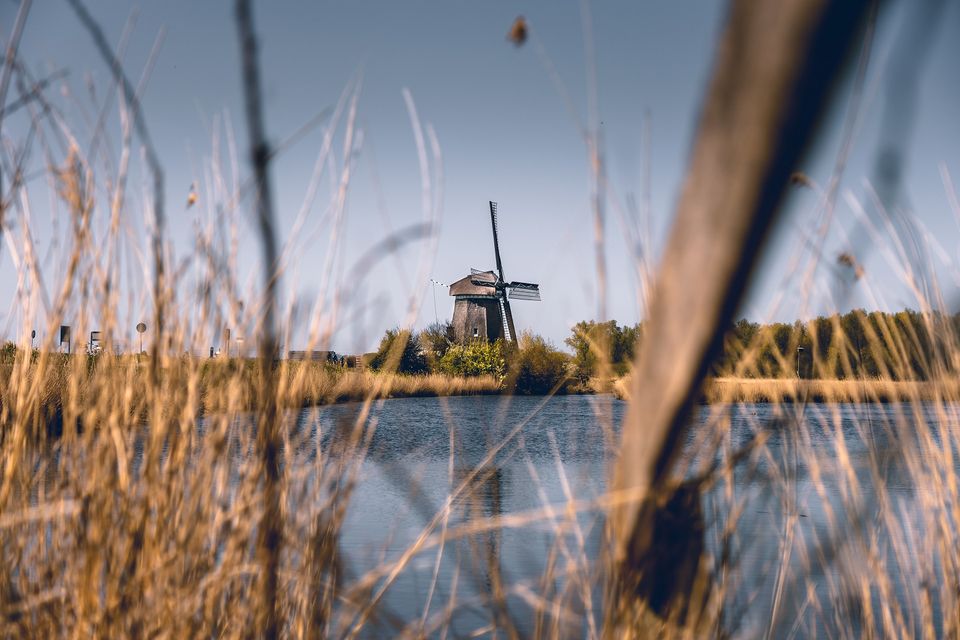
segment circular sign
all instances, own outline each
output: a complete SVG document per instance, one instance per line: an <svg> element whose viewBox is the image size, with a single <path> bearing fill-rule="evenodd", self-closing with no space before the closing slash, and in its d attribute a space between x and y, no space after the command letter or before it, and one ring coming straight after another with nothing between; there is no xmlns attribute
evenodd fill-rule
<svg viewBox="0 0 960 640"><path fill-rule="evenodd" d="M36 331L35 329L31 331L31 339L34 339L36 336Z"/></svg>
<svg viewBox="0 0 960 640"><path fill-rule="evenodd" d="M141 334L145 332L147 327L146 327L145 323L141 322L136 325L136 329L138 333L142 333Z"/></svg>

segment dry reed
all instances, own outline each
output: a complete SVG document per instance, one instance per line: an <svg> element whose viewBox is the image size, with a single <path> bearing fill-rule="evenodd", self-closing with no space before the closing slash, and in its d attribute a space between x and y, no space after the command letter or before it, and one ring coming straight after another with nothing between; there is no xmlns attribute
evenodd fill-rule
<svg viewBox="0 0 960 640"><path fill-rule="evenodd" d="M960 397L960 381L952 379L929 381L910 381L875 379L853 380L759 378L719 378L709 378L704 385L700 401L710 404L735 403L758 404L777 404L801 402L822 403L881 403L923 401L937 401ZM622 400L629 400L629 376L614 380L611 385L613 395Z"/></svg>
<svg viewBox="0 0 960 640"><path fill-rule="evenodd" d="M340 532L375 428L379 398L496 393L499 381L335 370L315 363L266 363L271 347L255 362L175 356L202 351L212 340L212 326L243 326L255 335L272 303L249 311L260 290L241 292L237 253L238 211L250 195L250 182L221 165L215 140L207 188L198 200L211 202L208 219L198 219L196 254L186 259L201 285L196 298L178 294L165 274L178 274L164 247L162 199L136 203L125 191L134 136L149 148L136 93L108 51L108 63L118 87L119 161L79 140L23 66L5 59L2 87L12 74L31 108L28 119L41 141L64 220L64 262L52 277L40 268L30 230L30 191L21 180L10 187L16 197L4 202L4 233L20 233L18 310L26 327L43 322L45 340L34 359L25 332L13 361L0 366L0 631L4 637L256 637L264 633L305 638L391 633L404 638L447 635L459 610L482 610L489 619L475 634L597 637L620 627L604 626L610 598L594 598L611 567L612 533L604 530L599 558L589 554L580 515L638 504L636 491L610 491L592 500L575 495L555 440L554 453L562 499L549 498L531 463L531 484L543 507L524 513L486 515L476 512L457 524L450 517L490 482L491 462L551 400L548 395L468 470L454 469L456 420L448 415L450 496L424 508L426 523L410 545L365 574L355 575L340 546ZM957 337L935 323L934 302L920 297L938 357L924 361L930 383L883 380L771 380L755 378L761 343L743 345L737 377L709 380L703 394L710 403L670 477L683 490L660 522L663 574L676 575L684 606L630 612L634 635L786 637L828 630L837 637L960 636L960 529L958 449L960 385L942 364L958 361ZM446 541L535 526L552 534L545 573L532 583L509 584L501 572L488 569L478 598L457 600L457 582L471 579L472 566L495 567L498 539L458 565L448 591L434 572L425 608L396 619L383 602L400 575L425 556L438 568ZM149 358L104 355L65 357L53 351L56 326L72 322L78 335L93 325L120 335L130 305L155 312ZM359 87L351 85L327 121L313 184L325 170L333 170L329 226L318 225L336 249L355 152L345 141L340 167L327 159L336 131L352 141ZM778 553L761 570L774 577L770 600L759 603L741 560L755 530L742 527L757 499L758 486L779 510L772 525ZM892 370L909 372L915 336L887 325L871 332L863 345L841 340L831 362L813 362L814 377L874 346L893 355ZM296 407L353 400L327 445L298 428ZM119 300L117 282L126 252L156 261L149 295L131 304ZM589 138L600 289L605 286L603 149L597 137ZM326 349L346 300L332 281L311 318L309 348ZM440 154L430 128L425 137L406 93L419 147L426 209L440 200L428 173ZM139 210L151 221L149 246L138 247L124 231ZM617 436L610 406L598 403L595 418L613 452ZM879 421L861 411L868 402L902 402ZM816 504L824 518L804 529L800 508ZM233 166L239 165L230 127L218 124L215 136L226 136ZM734 441L734 414L746 417L747 442ZM676 523L694 522L693 535L712 536L698 547ZM914 491L905 499L888 479L896 472ZM532 621L517 620L509 603L525 602ZM420 505L415 481L401 477L412 503ZM275 285L273 265L267 264L265 290ZM290 247L272 263L287 264L294 259ZM766 417L754 418L760 401L769 405ZM400 234L381 246L394 247L408 237ZM313 458L296 458L297 450L316 450ZM266 496L264 466L274 485ZM274 538L263 540L265 517ZM280 336L292 321L277 321ZM611 384L622 395L624 379Z"/></svg>

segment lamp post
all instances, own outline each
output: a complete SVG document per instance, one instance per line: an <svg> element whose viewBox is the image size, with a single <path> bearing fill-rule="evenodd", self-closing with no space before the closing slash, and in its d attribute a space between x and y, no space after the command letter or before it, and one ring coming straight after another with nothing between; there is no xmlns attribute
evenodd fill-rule
<svg viewBox="0 0 960 640"><path fill-rule="evenodd" d="M796 373L799 380L801 378L800 363L801 354L804 350L802 346L797 346L797 358Z"/></svg>
<svg viewBox="0 0 960 640"><path fill-rule="evenodd" d="M146 330L146 324L140 321L136 326L136 330L139 335L139 350L138 355L143 352L143 334Z"/></svg>

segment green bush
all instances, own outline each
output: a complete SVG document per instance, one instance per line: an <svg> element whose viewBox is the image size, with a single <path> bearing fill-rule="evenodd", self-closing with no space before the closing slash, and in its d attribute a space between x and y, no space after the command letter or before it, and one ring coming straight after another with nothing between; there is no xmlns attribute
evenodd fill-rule
<svg viewBox="0 0 960 640"><path fill-rule="evenodd" d="M514 394L525 395L539 395L548 393L556 389L559 393L565 391L565 381L569 379L569 370L570 356L556 349L542 337L526 333L520 336L518 348L510 354L510 372L508 378L508 387L512 387Z"/></svg>
<svg viewBox="0 0 960 640"><path fill-rule="evenodd" d="M15 359L18 349L15 343L11 341L5 341L0 349L0 362L7 363L13 363Z"/></svg>
<svg viewBox="0 0 960 640"><path fill-rule="evenodd" d="M369 364L370 368L376 371L384 370L390 372L409 374L423 374L429 371L424 354L420 351L418 342L412 338L410 331L397 329L387 330L380 342L379 348Z"/></svg>
<svg viewBox="0 0 960 640"><path fill-rule="evenodd" d="M475 340L465 344L454 344L449 346L439 361L439 371L447 375L470 376L491 375L500 380L506 373L506 363L503 340L498 340L492 343L482 340Z"/></svg>

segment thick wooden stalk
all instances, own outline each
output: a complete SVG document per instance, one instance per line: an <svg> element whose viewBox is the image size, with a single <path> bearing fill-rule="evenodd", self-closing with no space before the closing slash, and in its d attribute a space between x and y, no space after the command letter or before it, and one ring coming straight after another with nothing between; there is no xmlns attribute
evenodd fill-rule
<svg viewBox="0 0 960 640"><path fill-rule="evenodd" d="M721 346L723 334L739 304L763 240L775 216L785 185L812 133L822 107L869 4L868 0L782 0L778 2L732 1L675 218L654 289L643 346L638 355L614 482L617 488L637 491L642 498L613 514L615 585L616 604L611 626L618 634L629 630L637 607L643 608L650 585L642 587L643 575L664 536L655 529L664 512L690 500L676 500L667 475L682 446L683 436L705 374ZM691 541L686 552L699 554L703 541ZM702 536L693 513L690 522L693 535Z"/></svg>

